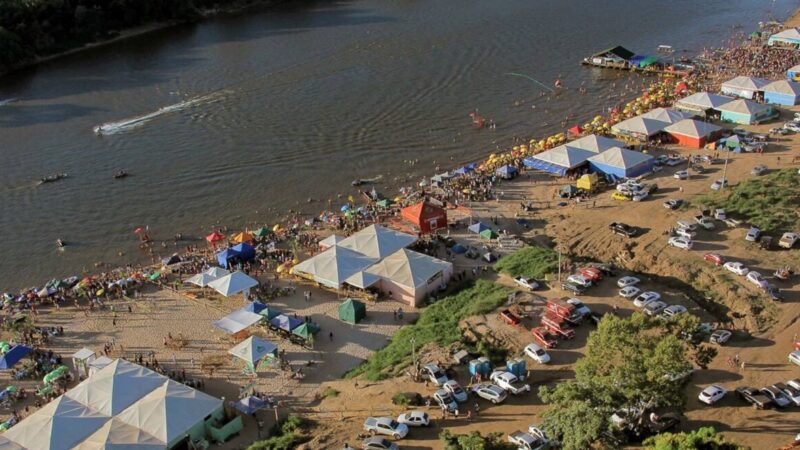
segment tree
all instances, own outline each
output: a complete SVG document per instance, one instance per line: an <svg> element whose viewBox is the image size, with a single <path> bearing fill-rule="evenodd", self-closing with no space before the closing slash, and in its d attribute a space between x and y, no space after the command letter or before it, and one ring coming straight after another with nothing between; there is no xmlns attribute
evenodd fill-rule
<svg viewBox="0 0 800 450"><path fill-rule="evenodd" d="M440 440L443 441L445 450L514 450L515 446L502 440L502 433L491 433L486 436L482 436L480 432L474 431L467 434L454 434L445 428L440 434Z"/></svg>
<svg viewBox="0 0 800 450"><path fill-rule="evenodd" d="M565 449L584 449L591 443L601 439L606 432L612 429L610 417L614 412L623 411L633 413L627 426L634 431L642 431L648 426L646 413L657 407L681 411L686 403L683 391L684 374L692 369L690 358L694 348L692 343L680 337L694 333L699 322L680 317L665 319L636 314L627 319L607 315L588 339L586 356L577 362L574 379L558 384L555 388L544 387L540 388L540 397L551 406L543 415L543 426L553 436L562 442Z"/></svg>
<svg viewBox="0 0 800 450"><path fill-rule="evenodd" d="M722 435L718 434L713 427L703 427L687 433L664 433L648 438L644 443L646 449L653 450L746 450L747 448L726 440Z"/></svg>

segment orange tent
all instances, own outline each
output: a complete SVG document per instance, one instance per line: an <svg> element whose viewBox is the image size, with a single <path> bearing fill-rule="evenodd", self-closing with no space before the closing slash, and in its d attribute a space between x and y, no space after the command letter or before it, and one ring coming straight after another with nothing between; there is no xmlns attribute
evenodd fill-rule
<svg viewBox="0 0 800 450"><path fill-rule="evenodd" d="M213 244L217 242L221 241L225 239L225 235L218 232L214 232L210 234L205 238L208 242Z"/></svg>
<svg viewBox="0 0 800 450"><path fill-rule="evenodd" d="M422 233L430 233L442 228L447 228L447 214L445 209L424 201L413 205L409 206L401 210L401 214L404 219L412 223L418 227Z"/></svg>
<svg viewBox="0 0 800 450"><path fill-rule="evenodd" d="M233 242L238 243L250 242L254 239L254 235L252 233L245 231L246 232L241 232L233 236L232 239Z"/></svg>

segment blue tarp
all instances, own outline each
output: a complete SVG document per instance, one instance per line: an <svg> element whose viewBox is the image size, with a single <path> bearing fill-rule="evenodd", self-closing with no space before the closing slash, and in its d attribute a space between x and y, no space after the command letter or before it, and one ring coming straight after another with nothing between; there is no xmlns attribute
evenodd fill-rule
<svg viewBox="0 0 800 450"><path fill-rule="evenodd" d="M490 230L490 227L486 226L482 222L478 222L468 227L469 231L479 234L483 231L486 230Z"/></svg>
<svg viewBox="0 0 800 450"><path fill-rule="evenodd" d="M532 157L528 157L523 160L523 163L526 167L547 172L556 174L562 176L566 175L567 168L562 166L555 165Z"/></svg>
<svg viewBox="0 0 800 450"><path fill-rule="evenodd" d="M241 243L232 247L231 250L238 252L239 254L238 256L244 260L247 261L254 259L256 254L255 249L252 245L245 243Z"/></svg>
<svg viewBox="0 0 800 450"><path fill-rule="evenodd" d="M264 304L260 302L256 301L250 303L243 308L246 311L256 313L262 313L260 312L267 308L268 307Z"/></svg>
<svg viewBox="0 0 800 450"><path fill-rule="evenodd" d="M266 402L254 396L249 396L240 400L234 404L234 408L246 415L250 415L266 406Z"/></svg>
<svg viewBox="0 0 800 450"><path fill-rule="evenodd" d="M468 249L464 246L460 244L455 244L451 249L452 252L456 254L462 254L466 252L467 250Z"/></svg>
<svg viewBox="0 0 800 450"><path fill-rule="evenodd" d="M516 167L509 165L504 165L496 170L496 173L502 175L512 175L518 173L518 169Z"/></svg>
<svg viewBox="0 0 800 450"><path fill-rule="evenodd" d="M0 357L0 369L9 369L13 367L16 363L31 352L33 350L31 348L24 345L16 345L10 349L10 350Z"/></svg>
<svg viewBox="0 0 800 450"><path fill-rule="evenodd" d="M240 256L239 252L236 251L231 248L222 251L216 254L216 257L219 264L221 266L224 268L228 268L228 261L233 258Z"/></svg>
<svg viewBox="0 0 800 450"><path fill-rule="evenodd" d="M270 320L271 324L276 327L289 332L296 328L304 323L302 320L289 316L284 315L282 314Z"/></svg>

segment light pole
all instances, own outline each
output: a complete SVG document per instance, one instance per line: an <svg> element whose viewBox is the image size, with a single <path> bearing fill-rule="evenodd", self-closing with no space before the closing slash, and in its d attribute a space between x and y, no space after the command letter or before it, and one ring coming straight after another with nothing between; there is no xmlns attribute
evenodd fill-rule
<svg viewBox="0 0 800 450"><path fill-rule="evenodd" d="M413 337L409 339L412 347L412 356L414 375L415 381L418 376L417 371L417 365L415 349L415 338Z"/></svg>
<svg viewBox="0 0 800 450"><path fill-rule="evenodd" d="M561 278L561 250L560 246L557 246L558 256L558 272L557 281L560 282Z"/></svg>
<svg viewBox="0 0 800 450"><path fill-rule="evenodd" d="M722 179L723 180L721 186L720 185L720 190L724 190L727 184L726 173L727 166L730 152L730 148L726 151L726 155L724 163Z"/></svg>

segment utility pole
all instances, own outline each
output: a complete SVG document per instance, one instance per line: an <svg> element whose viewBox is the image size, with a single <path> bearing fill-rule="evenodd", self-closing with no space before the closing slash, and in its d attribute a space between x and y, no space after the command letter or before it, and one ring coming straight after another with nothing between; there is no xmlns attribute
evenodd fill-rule
<svg viewBox="0 0 800 450"><path fill-rule="evenodd" d="M412 337L410 340L412 347L412 355L413 367L415 382L418 377L417 368L417 363L415 349L415 338Z"/></svg>
<svg viewBox="0 0 800 450"><path fill-rule="evenodd" d="M558 274L557 281L560 282L561 280L561 270L562 272L561 265L561 250L560 246L557 246L558 256Z"/></svg>
<svg viewBox="0 0 800 450"><path fill-rule="evenodd" d="M726 152L726 155L724 163L722 179L723 181L721 187L720 185L720 190L724 190L727 185L726 172L728 162L729 158L730 150L729 148Z"/></svg>

